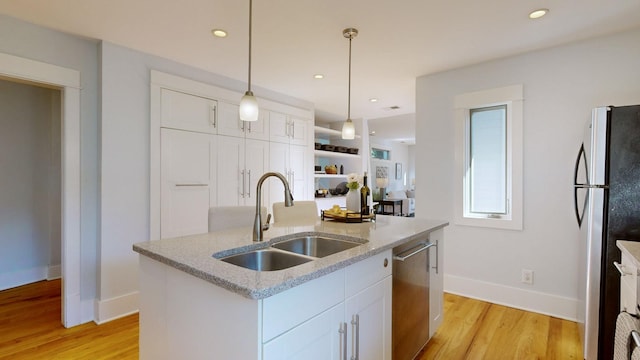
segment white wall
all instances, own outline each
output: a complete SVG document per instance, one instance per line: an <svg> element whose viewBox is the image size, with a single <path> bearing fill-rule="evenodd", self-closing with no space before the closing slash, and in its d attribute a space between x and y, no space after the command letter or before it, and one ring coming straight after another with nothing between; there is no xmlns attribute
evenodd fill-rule
<svg viewBox="0 0 640 360"><path fill-rule="evenodd" d="M101 47L102 79L101 146L101 204L99 296L97 305L98 323L137 310L137 284L138 258L131 246L135 243L149 240L149 181L150 146L149 142L150 126L150 68L164 72L244 93L246 87L244 83L103 41ZM254 86L253 90L258 98L269 99L294 106L310 109L312 104Z"/></svg>
<svg viewBox="0 0 640 360"><path fill-rule="evenodd" d="M582 137L584 124L590 117L591 108L602 105L623 105L640 103L640 29L445 72L421 77L417 79L416 153L420 154L416 159L416 213L420 217L453 219L454 149L453 99L457 94L516 84L524 84L524 231L511 231L451 225L446 229L445 266L445 290L567 318L574 318L577 292L578 227L574 216L572 187L574 163ZM522 268L534 270L534 285L525 285L520 282Z"/></svg>
<svg viewBox="0 0 640 360"><path fill-rule="evenodd" d="M60 158L51 157L54 137L60 138L60 117L52 114L52 102L60 99L55 90L7 81L0 79L0 170L0 249L0 290L42 280L47 278L49 266L60 266ZM58 148L61 142L57 141Z"/></svg>
<svg viewBox="0 0 640 360"><path fill-rule="evenodd" d="M410 166L409 145L391 141L376 141L375 137L369 137L371 146L371 148L385 149L391 151L391 156L390 160L371 159L371 174L372 174L369 186L376 191L378 191L375 178L377 166L386 166L388 169L388 174L389 184L386 189L387 192L395 190L405 190L410 188L410 183L409 174ZM402 164L402 174L400 179L396 179L396 163ZM406 186L404 182L406 176Z"/></svg>
<svg viewBox="0 0 640 360"><path fill-rule="evenodd" d="M0 15L0 52L77 70L81 73L80 121L81 135L81 239L81 284L80 293L83 304L83 322L92 320L93 301L96 293L96 263L98 204L98 152L99 146L97 110L98 106L98 51L97 42L61 33L27 23L4 15Z"/></svg>

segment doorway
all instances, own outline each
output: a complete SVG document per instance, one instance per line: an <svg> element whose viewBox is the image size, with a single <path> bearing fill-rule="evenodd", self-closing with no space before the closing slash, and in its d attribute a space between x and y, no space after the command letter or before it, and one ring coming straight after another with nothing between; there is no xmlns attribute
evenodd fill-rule
<svg viewBox="0 0 640 360"><path fill-rule="evenodd" d="M80 269L80 154L80 75L78 71L11 55L0 53L0 78L11 81L31 84L42 87L58 89L59 95L59 103L61 142L61 164L60 171L61 175L60 192L61 203L60 210L61 258L62 292L62 322L65 327L71 327L82 323Z"/></svg>
<svg viewBox="0 0 640 360"><path fill-rule="evenodd" d="M0 246L3 250L0 254L0 291L45 279L50 280L61 277L61 242L60 155L61 97L60 90L18 82L0 79L0 169Z"/></svg>

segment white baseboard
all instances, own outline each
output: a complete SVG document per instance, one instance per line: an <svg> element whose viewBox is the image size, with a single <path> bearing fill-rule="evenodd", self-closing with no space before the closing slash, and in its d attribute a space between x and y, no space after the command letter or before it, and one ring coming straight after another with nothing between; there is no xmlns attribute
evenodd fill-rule
<svg viewBox="0 0 640 360"><path fill-rule="evenodd" d="M577 309L577 299L573 299L550 294L517 288L451 275L444 274L444 291L450 293L506 306L543 314L560 318L572 321L576 321Z"/></svg>
<svg viewBox="0 0 640 360"><path fill-rule="evenodd" d="M51 265L48 267L47 276L47 280L51 280L58 279L62 277L61 270L61 265L59 264L57 265Z"/></svg>
<svg viewBox="0 0 640 360"><path fill-rule="evenodd" d="M12 272L4 273L0 273L0 290L4 290L28 284L47 279L47 269L46 265L41 267L36 267Z"/></svg>
<svg viewBox="0 0 640 360"><path fill-rule="evenodd" d="M105 300L95 300L95 323L100 324L107 322L138 312L139 306L139 292L136 291L125 295Z"/></svg>

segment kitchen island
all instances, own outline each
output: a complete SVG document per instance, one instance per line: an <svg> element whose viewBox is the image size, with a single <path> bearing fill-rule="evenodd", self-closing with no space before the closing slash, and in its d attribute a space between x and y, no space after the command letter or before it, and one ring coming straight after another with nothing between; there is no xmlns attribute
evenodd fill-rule
<svg viewBox="0 0 640 360"><path fill-rule="evenodd" d="M140 253L140 359L172 359L176 358L203 359L272 359L295 358L340 359L346 354L369 358L389 359L391 339L391 251L394 247L416 239L428 241L434 236L439 238L438 254L442 248L442 230L446 222L421 219L379 216L376 222L349 224L319 220L312 224L295 226L274 224L264 235L264 242L253 243L251 227L134 244L134 250ZM255 271L221 261L221 257L267 247L300 234L329 236L363 243L356 247L279 271ZM441 313L442 285L440 272L431 289L439 294L433 298L441 309L433 309L434 316Z"/></svg>

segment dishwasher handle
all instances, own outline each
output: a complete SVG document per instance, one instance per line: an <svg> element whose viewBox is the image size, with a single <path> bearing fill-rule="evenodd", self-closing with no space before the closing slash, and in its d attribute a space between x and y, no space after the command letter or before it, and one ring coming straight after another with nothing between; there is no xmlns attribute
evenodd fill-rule
<svg viewBox="0 0 640 360"><path fill-rule="evenodd" d="M393 259L396 260L400 261L404 261L413 256L417 254L434 246L436 244L434 244L430 242L425 242L427 243L421 243L410 249L409 249L402 253L393 256Z"/></svg>

